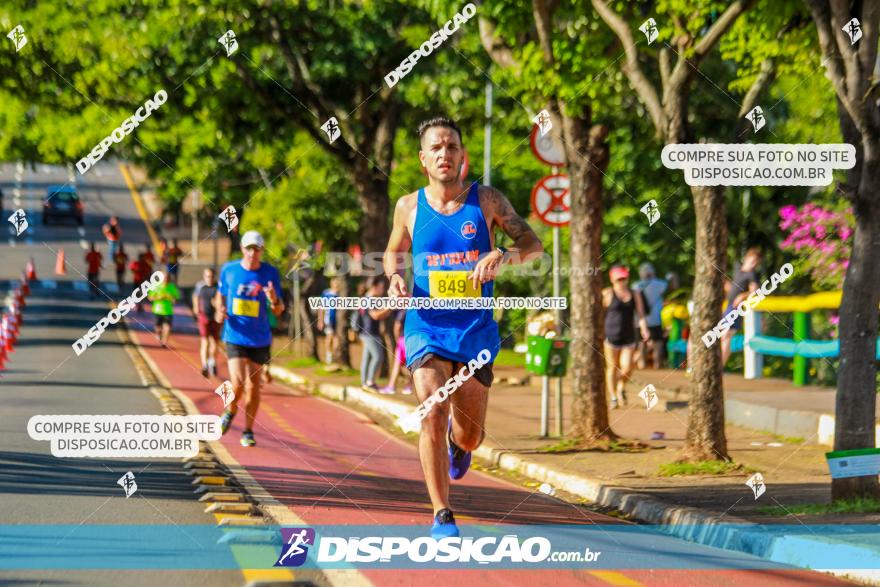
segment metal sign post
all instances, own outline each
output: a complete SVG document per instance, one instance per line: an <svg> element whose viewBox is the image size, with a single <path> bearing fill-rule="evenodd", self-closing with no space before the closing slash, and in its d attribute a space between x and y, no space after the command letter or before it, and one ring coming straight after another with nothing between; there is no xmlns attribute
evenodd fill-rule
<svg viewBox="0 0 880 587"><path fill-rule="evenodd" d="M559 168L566 164L563 145L557 134L558 130L552 129L541 136L538 125L534 125L530 137L530 146L536 158L542 162L551 166L552 174L541 179L533 188L531 200L532 210L542 222L552 227L552 237L553 297L560 297L560 284L559 261L561 256L560 227L568 225L571 218L570 206L569 179L567 175L559 173ZM545 374L542 378L541 414L541 437L549 437L549 377ZM556 435L561 437L563 428L562 421L563 410L562 385L562 378L557 376L555 393L556 415ZM561 311L556 310L556 320L561 330L562 319Z"/></svg>

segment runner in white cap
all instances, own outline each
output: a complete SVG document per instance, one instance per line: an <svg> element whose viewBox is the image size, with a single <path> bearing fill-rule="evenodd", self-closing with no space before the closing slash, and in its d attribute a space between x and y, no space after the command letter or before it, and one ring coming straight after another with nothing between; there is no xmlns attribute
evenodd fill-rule
<svg viewBox="0 0 880 587"><path fill-rule="evenodd" d="M237 411L239 397L246 392L245 425L241 440L242 446L255 446L253 424L260 401L261 381L261 369L269 362L271 353L271 332L268 315L269 309L277 316L283 312L284 305L279 296L281 290L280 275L276 268L260 260L264 247L264 238L256 231L247 231L241 239L242 259L228 262L221 269L215 306L219 323L225 321L222 338L226 347L230 376L235 398L221 418L222 431L225 435Z"/></svg>

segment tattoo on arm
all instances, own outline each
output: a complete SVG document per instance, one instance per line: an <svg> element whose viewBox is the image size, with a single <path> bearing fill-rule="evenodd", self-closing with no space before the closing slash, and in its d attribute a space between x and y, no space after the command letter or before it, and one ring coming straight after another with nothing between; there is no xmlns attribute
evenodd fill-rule
<svg viewBox="0 0 880 587"><path fill-rule="evenodd" d="M487 186L487 191L486 195L491 206L495 213L495 217L498 224L507 235L514 241L525 235L533 232L531 228L525 220L518 215L509 201L501 192L494 188Z"/></svg>

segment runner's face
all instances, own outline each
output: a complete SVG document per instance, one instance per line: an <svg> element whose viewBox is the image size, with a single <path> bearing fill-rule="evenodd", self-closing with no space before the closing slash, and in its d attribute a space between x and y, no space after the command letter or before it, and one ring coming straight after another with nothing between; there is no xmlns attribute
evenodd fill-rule
<svg viewBox="0 0 880 587"><path fill-rule="evenodd" d="M442 127L433 127L424 132L421 143L422 148L419 152L419 158L429 178L442 183L451 183L458 181L460 169L463 162L464 152L458 133L450 128Z"/></svg>
<svg viewBox="0 0 880 587"><path fill-rule="evenodd" d="M242 251L245 259L249 262L256 262L260 261L262 250L261 248L253 245L246 247L242 247Z"/></svg>

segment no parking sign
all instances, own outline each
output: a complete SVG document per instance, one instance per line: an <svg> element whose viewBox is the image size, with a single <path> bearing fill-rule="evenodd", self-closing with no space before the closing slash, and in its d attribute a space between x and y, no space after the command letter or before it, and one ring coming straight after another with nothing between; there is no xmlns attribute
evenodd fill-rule
<svg viewBox="0 0 880 587"><path fill-rule="evenodd" d="M531 206L533 211L543 223L553 227L559 227L568 225L571 219L570 204L571 206L570 185L568 176L564 174L547 175L536 183L531 194Z"/></svg>

